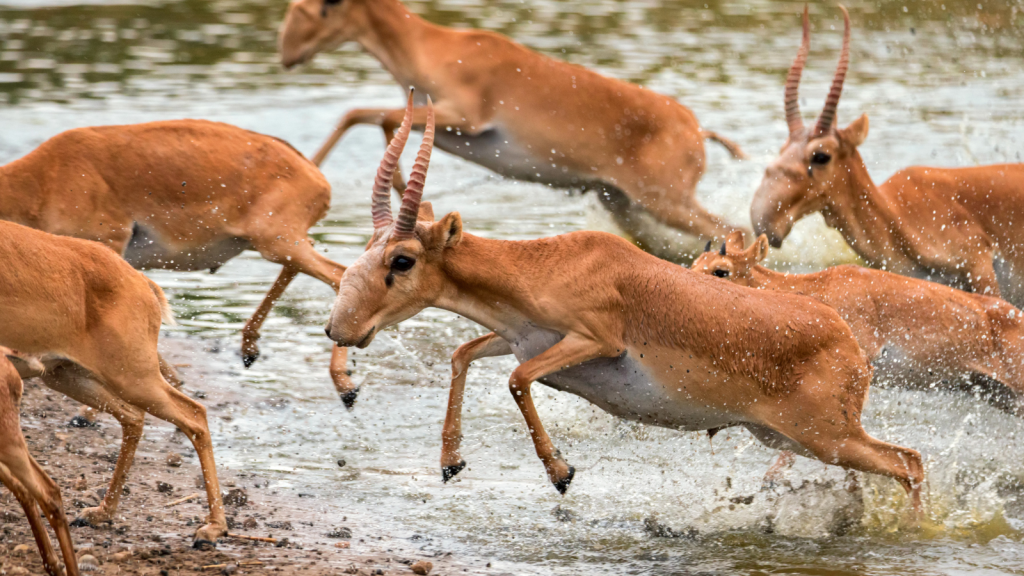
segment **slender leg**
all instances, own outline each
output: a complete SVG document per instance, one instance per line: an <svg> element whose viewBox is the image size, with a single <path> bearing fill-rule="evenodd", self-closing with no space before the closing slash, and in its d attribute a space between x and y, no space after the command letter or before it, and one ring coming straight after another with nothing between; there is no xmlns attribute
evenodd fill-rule
<svg viewBox="0 0 1024 576"><path fill-rule="evenodd" d="M160 371L166 381L176 388L180 388L184 383L174 366L166 361L162 356L158 354L159 365Z"/></svg>
<svg viewBox="0 0 1024 576"><path fill-rule="evenodd" d="M85 370L70 363L62 363L52 368L43 378L44 383L49 387L65 395L94 409L111 414L119 421L122 427L122 442L112 479L104 498L98 507L84 509L72 524L76 526L93 526L112 521L115 514L143 431L144 411L133 406L114 395Z"/></svg>
<svg viewBox="0 0 1024 576"><path fill-rule="evenodd" d="M298 269L289 265L285 264L276 280L253 315L246 323L242 330L242 344L243 364L248 368L258 359L259 353L257 342L260 336L259 330L275 303L298 273Z"/></svg>
<svg viewBox="0 0 1024 576"><path fill-rule="evenodd" d="M796 454L789 451L781 451L776 460L767 471L762 480L762 489L771 489L778 483L785 472L792 468L796 461Z"/></svg>
<svg viewBox="0 0 1024 576"><path fill-rule="evenodd" d="M970 284L972 292L989 296L1000 297L1001 293L997 278L993 264L993 255L991 250L983 253L970 271Z"/></svg>
<svg viewBox="0 0 1024 576"><path fill-rule="evenodd" d="M354 126L364 124L380 126L384 129L388 142L390 142L393 131L399 127L405 112L404 108L397 109L354 109L346 113L321 147L313 157L312 162L319 167L343 135ZM435 105L435 118L438 129L458 129L466 133L475 133L479 131L475 126L465 120L464 115L448 108L443 102ZM414 107L413 126L417 129L422 129L426 121L426 107Z"/></svg>
<svg viewBox="0 0 1024 576"><path fill-rule="evenodd" d="M330 373L332 381L341 400L347 409L352 409L358 396L359 388L354 385L351 380L351 372L347 367L347 361L348 353L345 347L333 346L330 364Z"/></svg>
<svg viewBox="0 0 1024 576"><path fill-rule="evenodd" d="M445 483L459 473L466 464L459 452L462 437L461 418L465 386L469 365L475 360L488 357L501 356L511 354L512 350L508 342L496 334L492 332L459 346L452 358L452 379L447 410L442 435L443 444L441 457L442 479Z"/></svg>
<svg viewBox="0 0 1024 576"><path fill-rule="evenodd" d="M196 531L196 546L205 541L214 542L227 532L226 520L217 475L211 438L208 426L205 407L191 399L165 382L157 370L138 381L131 382L123 381L119 375L106 375L112 383L111 390L116 390L116 394L126 402L176 426L189 438L198 454L205 482L210 513L206 525Z"/></svg>
<svg viewBox="0 0 1024 576"><path fill-rule="evenodd" d="M35 460L29 456L29 460L35 477L34 489L36 499L46 516L58 539L64 561L67 568L68 576L78 576L77 560L70 533L69 525L64 511L62 499L59 489L55 482L46 474Z"/></svg>
<svg viewBox="0 0 1024 576"><path fill-rule="evenodd" d="M607 346L571 332L562 340L544 352L519 366L512 374L509 381L509 388L527 423L538 456L543 463L549 479L558 491L564 495L573 478L575 470L565 462L560 453L554 446L542 425L531 396L531 385L534 381L547 375L597 357L614 355Z"/></svg>
<svg viewBox="0 0 1024 576"><path fill-rule="evenodd" d="M59 562L44 526L41 521L35 500L23 483L18 481L5 465L0 465L0 480L14 495L21 505L29 523L46 571L51 576L60 576Z"/></svg>

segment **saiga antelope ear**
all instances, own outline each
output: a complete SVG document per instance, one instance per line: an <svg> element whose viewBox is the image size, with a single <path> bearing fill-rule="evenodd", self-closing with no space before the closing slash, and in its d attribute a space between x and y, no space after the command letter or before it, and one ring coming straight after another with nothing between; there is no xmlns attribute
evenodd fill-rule
<svg viewBox="0 0 1024 576"><path fill-rule="evenodd" d="M446 215L439 221L433 224L432 229L432 235L438 248L453 247L461 241L462 237L462 223L460 214L457 212L453 212Z"/></svg>
<svg viewBox="0 0 1024 576"><path fill-rule="evenodd" d="M862 114L859 118L854 121L844 129L840 130L840 134L845 141L854 147L860 146L865 140L868 134L869 126L868 115Z"/></svg>
<svg viewBox="0 0 1024 576"><path fill-rule="evenodd" d="M753 248L756 250L755 255L755 262L762 262L767 256L769 247L769 243L766 234L761 234L755 242Z"/></svg>
<svg viewBox="0 0 1024 576"><path fill-rule="evenodd" d="M743 250L745 243L745 236L743 230L736 230L727 235L725 244L728 248L734 250Z"/></svg>
<svg viewBox="0 0 1024 576"><path fill-rule="evenodd" d="M421 221L434 222L434 213L432 208L432 204L428 201L422 201L419 207L418 213L417 220Z"/></svg>

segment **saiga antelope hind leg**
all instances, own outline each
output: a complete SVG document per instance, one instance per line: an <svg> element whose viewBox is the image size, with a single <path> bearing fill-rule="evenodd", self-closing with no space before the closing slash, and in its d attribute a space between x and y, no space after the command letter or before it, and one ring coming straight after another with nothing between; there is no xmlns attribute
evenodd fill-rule
<svg viewBox="0 0 1024 576"><path fill-rule="evenodd" d="M83 428L91 426L96 422L99 411L92 407L83 403L77 414L69 421L68 426L75 428ZM158 358L160 371L166 381L174 387L180 389L184 383L174 366L165 360L162 356L158 354Z"/></svg>
<svg viewBox="0 0 1024 576"><path fill-rule="evenodd" d="M461 456L459 450L462 437L462 423L461 418L465 386L468 368L472 362L478 359L512 354L512 349L508 342L496 334L492 332L464 344L459 347L452 356L452 378L446 415L442 435L442 446L441 461L442 479L445 483L455 476L467 465Z"/></svg>
<svg viewBox="0 0 1024 576"><path fill-rule="evenodd" d="M538 456L543 463L549 479L559 493L565 494L575 474L575 469L566 463L544 429L532 400L531 385L535 380L561 370L604 355L604 346L599 343L571 333L558 343L537 356L520 365L512 374L509 381L509 388L525 419Z"/></svg>

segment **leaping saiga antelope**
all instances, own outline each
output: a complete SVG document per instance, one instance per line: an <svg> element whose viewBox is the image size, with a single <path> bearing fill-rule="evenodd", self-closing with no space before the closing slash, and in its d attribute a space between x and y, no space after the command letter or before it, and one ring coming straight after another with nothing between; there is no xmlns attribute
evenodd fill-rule
<svg viewBox="0 0 1024 576"><path fill-rule="evenodd" d="M176 120L129 125L79 128L56 135L22 158L0 167L0 218L51 233L98 241L112 248L137 269L215 270L245 250L256 250L269 261L283 265L278 278L242 331L243 362L248 368L258 357L259 330L274 304L297 274L305 273L337 289L344 267L316 252L308 236L308 229L325 216L330 206L330 186L317 167L282 140L221 123L198 120ZM347 349L335 347L331 361L331 378L344 403L351 408L357 392L346 371Z"/></svg>
<svg viewBox="0 0 1024 576"><path fill-rule="evenodd" d="M706 167L704 139L721 142L736 159L744 156L738 146L713 132L702 130L692 111L671 98L534 52L500 34L478 30L457 30L435 25L412 13L399 0L293 0L278 36L282 63L289 68L312 59L315 54L354 40L381 62L402 88L415 87L418 106L414 114L414 128L423 129L427 95L435 102L440 131L436 136L438 148L512 178L563 188L595 189L622 228L651 249L658 249L654 238L642 229L634 208L640 206L665 225L697 236L721 239L734 228L705 210L695 199L695 189ZM347 130L360 123L381 126L388 141L402 119L403 109L359 109L348 112L313 160L319 163Z"/></svg>
<svg viewBox="0 0 1024 576"><path fill-rule="evenodd" d="M849 245L872 267L940 282L979 293L1003 297L1020 306L1024 301L1024 227L1024 164L1008 164L952 169L914 166L900 171L876 188L857 149L868 135L868 118L864 114L845 128L835 128L836 111L849 63L850 20L842 6L845 23L843 45L836 73L822 112L813 127L804 127L798 105L798 85L809 48L809 28L806 7L803 19L803 41L785 82L785 111L790 134L778 157L769 165L751 206L751 217L756 234L766 234L772 246L779 247L796 221L813 212L821 212L827 224L840 231ZM998 278L992 260L997 250L1005 267Z"/></svg>
<svg viewBox="0 0 1024 576"><path fill-rule="evenodd" d="M36 359L19 357L9 349L0 346L0 440L0 480L15 496L24 510L42 559L45 571L51 576L61 576L60 564L38 512L41 507L57 537L68 576L78 576L78 566L59 488L32 457L29 452L20 426L19 409L23 388L22 378L41 376L44 371L43 365Z"/></svg>
<svg viewBox="0 0 1024 576"><path fill-rule="evenodd" d="M53 235L0 220L0 312L0 344L41 360L46 369L41 379L49 387L96 410L110 413L122 426L122 444L110 486L98 507L84 509L75 523L95 524L112 521L142 432L145 414L149 413L178 427L190 439L200 459L210 511L209 521L196 532L197 541L214 541L227 532L205 408L169 384L161 374L157 349L161 320L173 322L169 305L161 289L109 249L95 242Z"/></svg>
<svg viewBox="0 0 1024 576"><path fill-rule="evenodd" d="M420 203L434 135L434 120L428 103L425 134L397 218L392 217L389 195L391 180L410 128L411 106L379 169L373 189L374 234L364 253L345 273L325 332L341 346L367 347L378 332L432 306L458 313L495 331L469 344L471 357L514 354L521 363L508 382L551 482L563 494L575 474L546 434L532 400L531 385L535 380L584 398L617 417L679 430L709 430L742 425L767 446L789 449L830 464L894 477L907 489L917 510L924 471L918 452L871 438L860 424L872 371L849 328L834 310L808 297L754 290L718 281L651 256L615 235L597 232L579 232L530 241L496 241L464 233L458 212L434 221L431 205ZM446 424L442 462L444 476L458 471L458 433ZM458 419L465 377L453 379L447 420Z"/></svg>
<svg viewBox="0 0 1024 576"><path fill-rule="evenodd" d="M839 266L809 274L783 274L758 265L768 254L768 239L762 234L749 249L744 250L742 233L730 235L718 252L708 250L693 263L692 270L728 280L742 286L811 296L836 310L849 326L874 368L878 381L905 388L954 390L971 394L978 392L993 406L1017 416L1024 416L1024 314L1000 298L968 293L935 283L859 266ZM781 470L773 467L769 480ZM784 456L781 463L793 460Z"/></svg>

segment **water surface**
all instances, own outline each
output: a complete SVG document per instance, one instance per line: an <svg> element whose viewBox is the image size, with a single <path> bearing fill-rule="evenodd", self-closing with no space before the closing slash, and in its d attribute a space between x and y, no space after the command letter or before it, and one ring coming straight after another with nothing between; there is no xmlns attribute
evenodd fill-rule
<svg viewBox="0 0 1024 576"><path fill-rule="evenodd" d="M935 393L873 390L864 425L873 435L922 450L927 464L927 530L906 528L904 496L893 481L858 474L855 487L841 470L803 459L778 491L760 491L760 478L775 455L738 430L714 438L622 423L580 400L537 385L537 406L554 440L579 472L566 498L549 486L505 382L514 365L509 359L482 360L471 369L464 418L466 470L450 485L441 485L438 461L450 352L483 329L443 311L426 311L351 356L362 393L355 411L345 412L326 378L329 343L321 332L333 294L314 280L300 277L286 293L263 329L263 358L249 371L240 366L238 330L268 289L279 268L248 252L214 274L154 272L150 275L168 291L180 324L168 336L197 339L224 371L212 382L235 387L245 399L232 420L214 421L219 466L228 471L255 470L273 478L277 489L316 492L316 508L324 514L357 516L412 546L459 554L516 574L1024 574L1024 448L1020 447L1021 422L970 399ZM71 127L186 117L211 118L284 138L311 155L344 110L359 106L401 105L402 94L374 60L349 45L292 74L279 70L273 46L284 3L260 0L97 2L17 0L0 9L0 162L18 158L54 134ZM702 124L741 143L753 160L736 163L712 143L699 197L711 210L748 226L748 203L765 166L783 142L782 81L799 39L799 3L774 2L448 0L410 3L413 10L438 23L497 29L540 51L669 93L693 109ZM869 113L872 132L860 151L877 181L910 164L954 166L1019 160L1024 144L1024 11L1018 2L851 2L854 26L852 63L839 113L841 124ZM524 239L610 225L592 198L503 179L439 152L432 163L426 195L439 214L459 209L468 231L492 238ZM344 264L357 258L371 232L368 188L384 147L381 133L363 126L348 134L323 168L334 189L331 214L312 231L320 249ZM822 104L838 53L842 27L836 9L814 2L812 50L800 100L808 120ZM839 237L816 217L800 222L775 264L786 269L812 269L853 258Z"/></svg>

